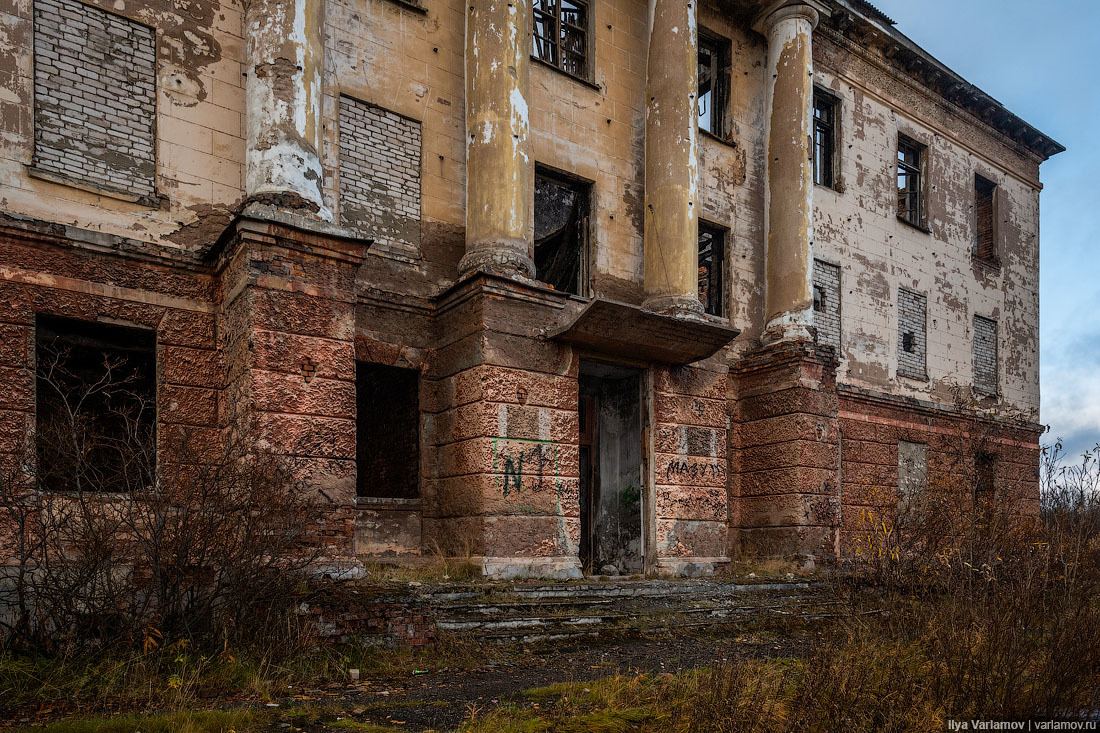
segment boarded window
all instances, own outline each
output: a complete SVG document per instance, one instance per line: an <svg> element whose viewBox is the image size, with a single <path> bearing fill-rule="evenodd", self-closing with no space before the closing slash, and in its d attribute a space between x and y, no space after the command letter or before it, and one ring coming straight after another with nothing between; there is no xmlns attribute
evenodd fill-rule
<svg viewBox="0 0 1100 733"><path fill-rule="evenodd" d="M925 147L899 133L898 140L897 169L898 217L914 226L923 227L923 170Z"/></svg>
<svg viewBox="0 0 1100 733"><path fill-rule="evenodd" d="M926 379L926 349L927 345L926 324L926 296L904 289L899 289L898 302L898 362L897 373L901 376L919 379Z"/></svg>
<svg viewBox="0 0 1100 733"><path fill-rule="evenodd" d="M534 0L532 7L532 18L533 56L571 75L584 79L589 77L588 51L589 47L589 4L583 0Z"/></svg>
<svg viewBox="0 0 1100 733"><path fill-rule="evenodd" d="M996 185L985 178L975 175L975 193L974 214L975 236L973 248L974 256L979 259L989 262L996 262L997 258L996 244L995 201Z"/></svg>
<svg viewBox="0 0 1100 733"><path fill-rule="evenodd" d="M392 498L415 498L419 496L419 377L418 371L359 361L356 372L357 416L357 495L365 497Z"/></svg>
<svg viewBox="0 0 1100 733"><path fill-rule="evenodd" d="M36 453L40 485L48 491L125 492L142 490L152 485L155 469L156 371L154 331L39 315L36 327Z"/></svg>
<svg viewBox="0 0 1100 733"><path fill-rule="evenodd" d="M374 239L374 250L392 250L412 256L418 255L421 238L421 124L384 109L341 95L339 112L340 164L340 210L342 223Z"/></svg>
<svg viewBox="0 0 1100 733"><path fill-rule="evenodd" d="M899 509L903 511L924 491L927 481L927 444L907 441L898 441L898 475Z"/></svg>
<svg viewBox="0 0 1100 733"><path fill-rule="evenodd" d="M813 149L813 174L815 184L834 188L836 137L836 113L838 105L836 97L815 89L813 101L813 122L814 126Z"/></svg>
<svg viewBox="0 0 1100 733"><path fill-rule="evenodd" d="M975 315L974 320L974 341L973 350L974 372L974 389L979 392L987 394L996 394L998 389L998 359L997 336L997 322L991 319Z"/></svg>
<svg viewBox="0 0 1100 733"><path fill-rule="evenodd" d="M817 343L833 347L839 357L841 337L840 276L839 266L814 259L813 281L814 293L813 314Z"/></svg>
<svg viewBox="0 0 1100 733"><path fill-rule="evenodd" d="M720 137L727 137L729 132L727 124L730 81L730 41L709 34L700 30L698 37L698 124L700 129Z"/></svg>
<svg viewBox="0 0 1100 733"><path fill-rule="evenodd" d="M35 0L34 5L34 168L41 172L120 193L143 198L155 195L155 155L156 75L155 34L152 28L74 0Z"/></svg>
<svg viewBox="0 0 1100 733"><path fill-rule="evenodd" d="M720 316L724 315L724 294L725 286L724 273L725 251L725 237L726 233L723 229L699 222L698 295L706 313L711 315Z"/></svg>
<svg viewBox="0 0 1100 733"><path fill-rule="evenodd" d="M586 295L588 287L588 244L590 184L565 179L543 171L536 173L534 199L536 278L560 291L577 295Z"/></svg>

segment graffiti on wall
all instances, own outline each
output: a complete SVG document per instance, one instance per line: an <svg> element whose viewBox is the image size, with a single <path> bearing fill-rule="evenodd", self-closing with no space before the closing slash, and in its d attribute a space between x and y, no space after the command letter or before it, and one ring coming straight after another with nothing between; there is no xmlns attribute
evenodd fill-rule
<svg viewBox="0 0 1100 733"><path fill-rule="evenodd" d="M693 479L724 478L726 474L725 460L705 459L697 459L689 460L673 458L669 460L664 472L666 482L670 482L674 479Z"/></svg>
<svg viewBox="0 0 1100 733"><path fill-rule="evenodd" d="M537 492L551 487L560 494L562 490L562 482L559 471L560 450L556 442L547 440L494 438L493 443L493 470L497 485L505 497L512 493L521 493L527 491Z"/></svg>

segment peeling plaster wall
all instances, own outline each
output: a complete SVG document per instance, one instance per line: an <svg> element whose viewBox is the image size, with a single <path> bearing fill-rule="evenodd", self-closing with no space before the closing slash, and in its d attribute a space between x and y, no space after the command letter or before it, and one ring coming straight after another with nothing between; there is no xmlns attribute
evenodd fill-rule
<svg viewBox="0 0 1100 733"><path fill-rule="evenodd" d="M843 340L837 382L950 405L952 382L970 386L973 373L973 318L975 314L999 321L1001 393L991 404L1021 410L1038 419L1038 161L1007 143L965 113L950 113L942 100L886 72L864 52L819 33L815 35L815 82L839 97L839 192L818 186L815 192L815 255L842 264ZM927 381L897 377L897 305L899 287L927 295ZM894 176L898 131L927 146L924 168L927 233L897 220ZM975 263L971 255L975 173L997 183L999 270Z"/></svg>
<svg viewBox="0 0 1100 733"><path fill-rule="evenodd" d="M157 109L156 186L160 206L132 203L108 195L30 177L27 168L33 157L33 36L31 0L15 0L0 8L0 183L0 210L175 248L197 248L210 243L227 221L226 211L241 198L244 151L242 120L244 108L243 78L242 6L240 0L84 0L88 4L156 28Z"/></svg>

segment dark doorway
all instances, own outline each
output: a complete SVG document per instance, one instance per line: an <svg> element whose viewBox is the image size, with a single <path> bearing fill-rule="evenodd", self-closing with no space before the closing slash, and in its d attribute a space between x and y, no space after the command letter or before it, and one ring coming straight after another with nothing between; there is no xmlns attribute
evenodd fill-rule
<svg viewBox="0 0 1100 733"><path fill-rule="evenodd" d="M358 361L356 374L357 410L357 494L362 497L413 499L419 497L419 436L418 371Z"/></svg>
<svg viewBox="0 0 1100 733"><path fill-rule="evenodd" d="M536 170L534 201L536 278L560 291L576 295L588 295L588 243L590 184L564 178L540 168Z"/></svg>
<svg viewBox="0 0 1100 733"><path fill-rule="evenodd" d="M606 574L605 569L615 568L616 574L644 573L642 546L642 498L644 494L641 395L641 370L597 362L582 361L580 373L580 481L581 559L585 572Z"/></svg>

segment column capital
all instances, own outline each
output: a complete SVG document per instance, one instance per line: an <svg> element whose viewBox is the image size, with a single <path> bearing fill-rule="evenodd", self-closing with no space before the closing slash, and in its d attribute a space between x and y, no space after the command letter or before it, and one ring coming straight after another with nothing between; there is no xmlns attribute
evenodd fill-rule
<svg viewBox="0 0 1100 733"><path fill-rule="evenodd" d="M832 13L827 6L817 0L775 0L766 5L753 21L751 28L762 35L767 36L770 30L780 21L790 18L803 18L809 21L812 28L816 28L820 19L829 17Z"/></svg>

